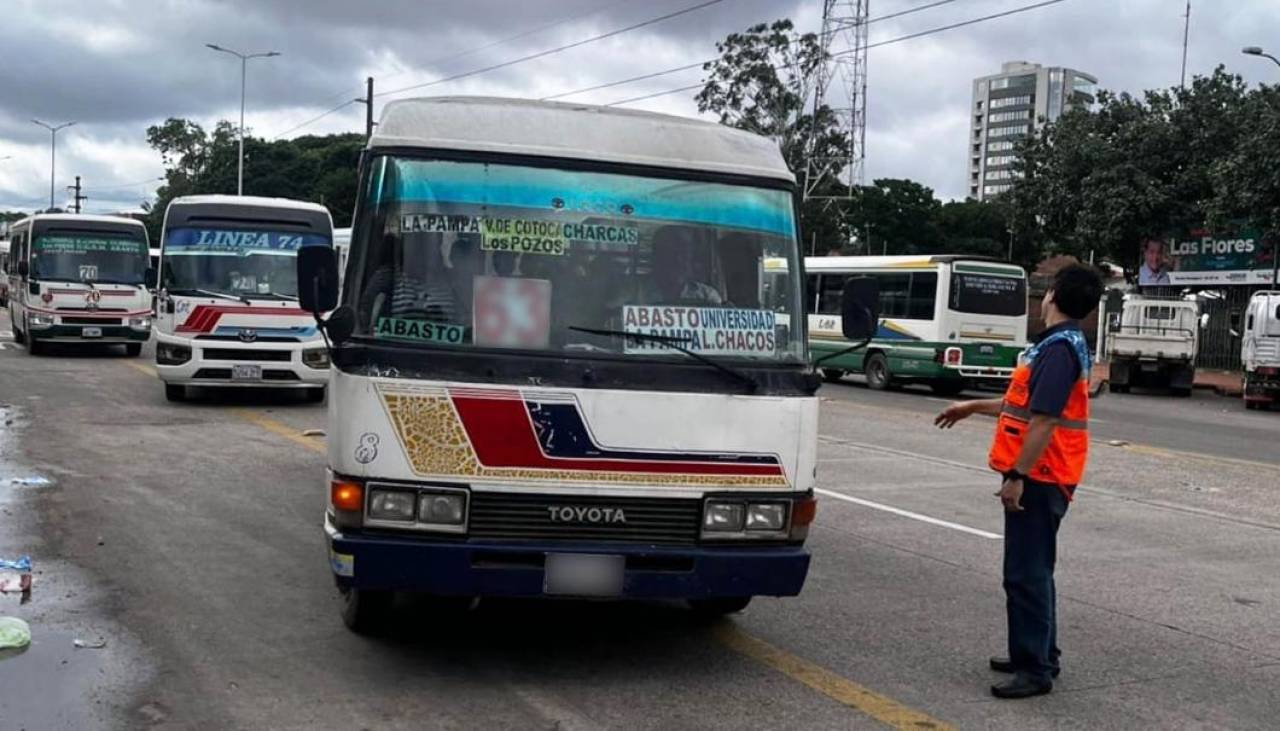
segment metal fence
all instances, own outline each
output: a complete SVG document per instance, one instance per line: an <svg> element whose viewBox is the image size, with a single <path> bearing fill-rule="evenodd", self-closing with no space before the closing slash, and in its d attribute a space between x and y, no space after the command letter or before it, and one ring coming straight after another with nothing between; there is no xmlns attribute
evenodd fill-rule
<svg viewBox="0 0 1280 731"><path fill-rule="evenodd" d="M1202 313L1210 315L1208 325L1202 330L1196 366L1200 368L1237 371L1241 370L1242 318L1252 294L1260 288L1245 286L1227 286L1218 288L1205 288L1196 292ZM1142 290L1144 295L1183 297L1188 290L1177 287L1147 287Z"/></svg>

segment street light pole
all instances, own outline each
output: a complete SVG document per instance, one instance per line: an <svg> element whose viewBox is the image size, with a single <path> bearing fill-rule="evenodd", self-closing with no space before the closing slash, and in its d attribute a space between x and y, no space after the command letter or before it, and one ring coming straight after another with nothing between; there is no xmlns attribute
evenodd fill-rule
<svg viewBox="0 0 1280 731"><path fill-rule="evenodd" d="M1272 254L1273 264L1273 273L1271 282L1273 289L1280 289L1280 236L1273 237L1273 250ZM1278 66L1280 66L1280 60L1273 55L1265 52L1261 47L1255 46L1248 46L1241 49L1242 54L1264 57L1269 59Z"/></svg>
<svg viewBox="0 0 1280 731"><path fill-rule="evenodd" d="M49 209L55 208L55 187L56 165L56 135L58 131L76 124L75 120L54 126L33 118L32 122L50 131L51 135L51 165L50 188L50 198Z"/></svg>
<svg viewBox="0 0 1280 731"><path fill-rule="evenodd" d="M254 58L267 58L282 55L278 52L272 51L260 53L247 54L213 44L207 42L206 47L216 51L228 53L239 58L242 63L240 122L239 127L239 140L237 186L237 195L243 195L244 151L245 127L244 123L246 96L247 61Z"/></svg>

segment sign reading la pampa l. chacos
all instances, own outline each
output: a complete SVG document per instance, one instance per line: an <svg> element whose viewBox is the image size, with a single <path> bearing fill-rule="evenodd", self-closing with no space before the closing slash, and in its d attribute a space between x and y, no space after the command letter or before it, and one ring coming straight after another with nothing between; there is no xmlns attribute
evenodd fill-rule
<svg viewBox="0 0 1280 731"><path fill-rule="evenodd" d="M1271 282L1273 261L1273 243L1256 230L1243 229L1229 233L1216 233L1203 229L1195 229L1181 234L1170 235L1164 239L1149 238L1143 241L1139 253L1139 286L1176 285L1263 284Z"/></svg>

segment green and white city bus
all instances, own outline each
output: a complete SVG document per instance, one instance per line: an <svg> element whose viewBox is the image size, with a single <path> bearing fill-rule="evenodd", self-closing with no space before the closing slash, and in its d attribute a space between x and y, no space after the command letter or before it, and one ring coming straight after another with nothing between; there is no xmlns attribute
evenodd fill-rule
<svg viewBox="0 0 1280 731"><path fill-rule="evenodd" d="M880 390L911 382L928 384L940 395L954 395L969 385L984 383L1002 385L1012 374L1018 355L1027 345L1027 278L1021 267L979 257L944 255L916 256L809 257L805 261L807 280L806 299L811 355L816 360L852 345L841 336L840 293L849 277L872 277L879 284L881 321L876 335L867 348L822 362L824 376L833 382L848 373L864 373L871 388Z"/></svg>

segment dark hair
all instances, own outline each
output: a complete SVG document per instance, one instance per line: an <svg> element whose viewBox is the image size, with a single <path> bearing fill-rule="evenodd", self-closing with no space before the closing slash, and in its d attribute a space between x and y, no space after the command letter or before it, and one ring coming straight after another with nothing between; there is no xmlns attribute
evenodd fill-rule
<svg viewBox="0 0 1280 731"><path fill-rule="evenodd" d="M1142 245L1142 252L1145 253L1150 243L1157 243L1163 252L1165 243L1162 239L1151 237L1143 238Z"/></svg>
<svg viewBox="0 0 1280 731"><path fill-rule="evenodd" d="M1059 310L1072 319L1082 319L1089 315L1098 305L1104 289L1101 278L1093 268L1078 264L1063 267L1055 274L1051 288L1053 295L1052 300Z"/></svg>

